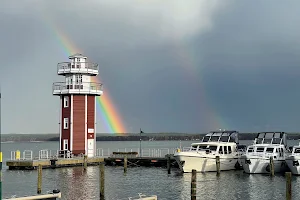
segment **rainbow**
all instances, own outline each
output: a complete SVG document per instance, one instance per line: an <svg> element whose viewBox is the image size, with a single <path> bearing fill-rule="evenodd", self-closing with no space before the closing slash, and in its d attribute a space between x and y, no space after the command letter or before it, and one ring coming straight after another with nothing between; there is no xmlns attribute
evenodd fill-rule
<svg viewBox="0 0 300 200"><path fill-rule="evenodd" d="M194 60L199 55L192 55L195 54L189 47L186 47L184 42L176 36L176 33L174 33L173 38L174 52L176 55L177 60L180 64L182 68L186 71L186 75L192 80L198 81L198 85L201 102L199 102L199 106L196 108L201 112L206 113L205 119L198 119L204 121L207 126L211 129L205 131L224 129L229 129L230 127L227 122L225 122L219 111L215 110L211 103L214 99L209 99L209 96L207 90L204 85L202 79L203 74L201 66L197 65L198 61Z"/></svg>
<svg viewBox="0 0 300 200"><path fill-rule="evenodd" d="M103 96L99 96L96 98L97 106L97 112L101 117L105 127L106 127L106 130L110 133L124 135L122 134L126 134L126 130L124 125L121 119L121 115L117 111L108 93L107 87L105 87L106 89L107 90L103 91ZM58 24L53 22L49 17L45 19L47 20L49 24L51 28L50 28L55 35L57 40L58 40L65 56L67 57L76 53L80 53L81 51L70 38L69 36L64 33L62 28L58 26ZM91 81L98 82L99 82L100 76L99 78L99 74L97 77L93 77Z"/></svg>

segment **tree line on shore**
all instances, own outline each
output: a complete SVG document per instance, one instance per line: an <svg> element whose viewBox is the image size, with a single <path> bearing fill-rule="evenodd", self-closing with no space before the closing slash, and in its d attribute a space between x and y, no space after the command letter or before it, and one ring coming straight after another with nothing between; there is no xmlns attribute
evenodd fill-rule
<svg viewBox="0 0 300 200"><path fill-rule="evenodd" d="M183 134L177 133L171 134L173 133L145 133L141 134L136 134L112 135L106 135L102 134L97 136L97 141L139 141L140 139L144 141L153 140L153 141L176 140L201 140L205 134L201 133L197 134L189 134L185 133ZM25 141L29 142L40 141L59 141L59 134L6 134L1 136L1 142L6 142L10 141L19 142ZM239 133L239 140L252 140L256 137L257 133ZM287 138L291 140L295 140L300 139L300 133L287 133Z"/></svg>

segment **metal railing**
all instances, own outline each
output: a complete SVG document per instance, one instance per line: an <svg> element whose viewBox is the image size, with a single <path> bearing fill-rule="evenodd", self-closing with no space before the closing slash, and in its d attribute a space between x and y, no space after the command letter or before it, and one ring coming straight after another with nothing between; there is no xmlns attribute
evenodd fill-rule
<svg viewBox="0 0 300 200"><path fill-rule="evenodd" d="M30 150L24 150L22 154L21 153L20 151L11 151L11 160L33 160L33 152Z"/></svg>
<svg viewBox="0 0 300 200"><path fill-rule="evenodd" d="M97 63L87 62L62 62L57 64L57 72L58 74L63 73L89 73L98 74L98 65Z"/></svg>
<svg viewBox="0 0 300 200"><path fill-rule="evenodd" d="M81 94L101 94L102 92L103 85L102 83L92 82L83 82L79 84L68 84L65 82L56 82L54 83L53 84L53 93L56 94L72 93Z"/></svg>
<svg viewBox="0 0 300 200"><path fill-rule="evenodd" d="M112 156L112 152L138 152L138 157L164 157L168 154L173 154L175 153L177 149L175 148L152 148L142 149L141 151L141 155L139 155L140 151L140 149L138 148L132 148L108 149L98 148L96 151L96 157L108 157Z"/></svg>
<svg viewBox="0 0 300 200"><path fill-rule="evenodd" d="M110 149L98 148L95 152L95 156L93 157L103 157L105 158L113 156L113 152L137 152L134 157L155 157L159 158L159 157L163 158L164 157L168 154L174 154L177 150L177 148L150 148L142 149L140 155L140 149L138 148L128 148ZM44 149L39 151L38 150L38 155L36 154L31 150L24 150L23 152L17 151L11 151L11 160L43 160L48 159L59 158L61 157L70 159L72 158L79 157L83 157L79 155L75 156L71 153L73 152L68 152L56 150L52 150Z"/></svg>

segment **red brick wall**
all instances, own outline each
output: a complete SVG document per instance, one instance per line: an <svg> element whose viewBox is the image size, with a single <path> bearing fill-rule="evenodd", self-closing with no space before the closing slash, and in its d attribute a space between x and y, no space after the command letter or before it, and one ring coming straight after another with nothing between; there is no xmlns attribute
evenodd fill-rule
<svg viewBox="0 0 300 200"><path fill-rule="evenodd" d="M73 98L73 151L72 149L73 154L85 153L85 95L74 95Z"/></svg>
<svg viewBox="0 0 300 200"><path fill-rule="evenodd" d="M95 96L88 96L87 107L87 132L89 128L90 129L94 129L95 125L94 127L95 121ZM88 133L87 136L88 139L94 139L94 133Z"/></svg>

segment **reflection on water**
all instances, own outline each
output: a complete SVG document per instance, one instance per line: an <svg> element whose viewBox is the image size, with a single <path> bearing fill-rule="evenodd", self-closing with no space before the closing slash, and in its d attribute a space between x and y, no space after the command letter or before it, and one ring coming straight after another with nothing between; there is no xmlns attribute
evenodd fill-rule
<svg viewBox="0 0 300 200"><path fill-rule="evenodd" d="M190 199L190 189L191 173L182 174L176 169L172 169L172 173L169 176L165 168L136 167L132 168L129 167L126 176L123 172L123 167L113 167L105 166L105 192L106 200L124 200L130 197L135 197L140 193L151 195L157 195L159 200L173 200ZM285 176L277 174L272 178L267 175L256 174L252 175L246 174L241 171L232 171L222 172L218 178L214 172L197 174L197 196L201 199L208 199L228 200L241 199L245 200L266 199L285 199ZM61 190L62 194L62 199L73 200L99 199L99 166L89 166L85 172L82 167L51 169L43 169L42 176L43 174L42 192L45 193L57 188ZM37 171L13 171L3 170L3 197L6 198L15 195L20 196L36 194L37 188ZM293 199L300 199L300 194L296 191L300 184L300 177L292 176L292 192ZM16 150L7 143L5 149L7 156L10 148ZM115 146L127 145L128 146L133 145L130 143L122 142ZM26 144L22 149L30 149ZM42 145L51 147L51 143ZM158 145L154 141L152 145ZM39 146L33 148L42 149ZM174 142L173 146L178 144ZM109 144L103 143L103 146ZM173 145L167 144L171 147Z"/></svg>
<svg viewBox="0 0 300 200"><path fill-rule="evenodd" d="M173 168L172 174L168 176L166 168L154 168L140 167L128 168L128 173L124 175L122 167L113 167L105 166L105 193L106 199L119 200L124 200L142 193L149 195L158 195L159 200L176 199L190 199L190 189L191 173L182 173ZM218 178L214 172L202 173L197 173L197 196L202 199L241 199L245 200L262 199L285 199L285 177L282 175L277 175L272 178L267 175L254 174L254 175L246 174L241 171L234 171L222 172ZM99 166L89 166L85 172L82 167L54 169L43 169L43 186L42 192L46 192L58 188L62 191L63 199L73 200L71 199L99 199ZM5 174L3 187L4 193L4 197L9 197L12 195L32 195L36 193L37 174L36 171L11 171ZM300 181L298 177L293 177L292 183L292 187L296 188L300 186ZM299 199L300 195L293 188L293 199ZM10 180L11 182L5 181Z"/></svg>

